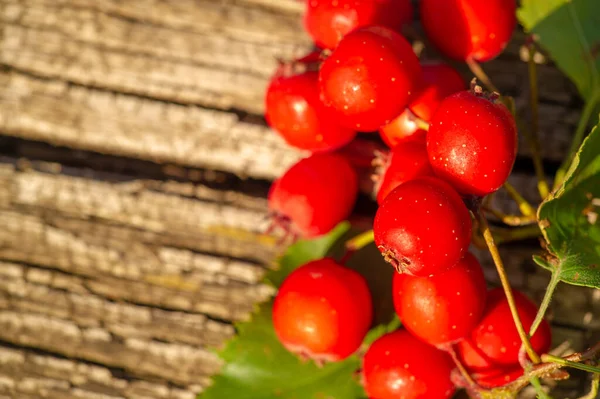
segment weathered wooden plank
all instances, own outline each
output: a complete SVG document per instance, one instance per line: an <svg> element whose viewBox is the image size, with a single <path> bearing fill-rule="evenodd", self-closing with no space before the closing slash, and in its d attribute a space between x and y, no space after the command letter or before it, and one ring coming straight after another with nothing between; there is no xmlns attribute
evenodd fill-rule
<svg viewBox="0 0 600 399"><path fill-rule="evenodd" d="M81 149L154 161L161 163L173 163L186 166L204 167L258 178L273 179L303 155L299 152L287 146L281 138L263 125L249 123L234 114L218 111L212 111L192 106L169 104L132 96L70 86L66 82L41 80L14 73L0 73L0 86L5 88L0 94L0 131L4 134Z"/></svg>
<svg viewBox="0 0 600 399"><path fill-rule="evenodd" d="M185 388L168 386L167 384L135 379L127 380L114 376L108 368L71 359L58 358L48 354L39 354L27 349L18 348L11 348L0 345L0 399L6 397L10 398L53 399L140 399L144 398L167 399L192 399L196 397L195 387Z"/></svg>

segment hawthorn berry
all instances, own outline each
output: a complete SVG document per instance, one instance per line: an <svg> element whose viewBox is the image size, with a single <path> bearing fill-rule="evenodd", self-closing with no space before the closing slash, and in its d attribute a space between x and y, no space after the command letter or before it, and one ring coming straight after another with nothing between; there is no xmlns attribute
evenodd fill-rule
<svg viewBox="0 0 600 399"><path fill-rule="evenodd" d="M466 90L466 86L464 81L460 74L452 67L444 63L437 62L435 63L422 64L423 86L413 96L409 104L409 109L418 117L427 122L431 121L433 115L438 108L444 98L457 92Z"/></svg>
<svg viewBox="0 0 600 399"><path fill-rule="evenodd" d="M453 185L461 194L468 195L484 196L498 190L504 183L510 174L516 158L517 150L517 132L514 118L506 107L481 92L481 88L477 86L471 91L462 91L448 97L443 101L432 119L427 137L427 149L430 162L436 174Z"/></svg>
<svg viewBox="0 0 600 399"><path fill-rule="evenodd" d="M469 336L457 344L458 354L465 366L471 371L484 372L500 368L519 365L518 355L521 345L521 341L513 321L507 300L502 289L498 288L489 292L485 311L481 321ZM537 313L537 306L523 294L518 291L512 290L520 318L526 331L531 327ZM548 322L544 320L531 339L532 346L537 353L544 353L549 350L551 343L551 330Z"/></svg>
<svg viewBox="0 0 600 399"><path fill-rule="evenodd" d="M378 160L380 166L375 174L376 182L377 201L380 205L387 195L396 187L419 176L433 176L433 172L428 159L425 142L423 141L408 141L410 142L401 143L396 146L387 154L381 154Z"/></svg>
<svg viewBox="0 0 600 399"><path fill-rule="evenodd" d="M333 118L329 117L326 107L321 103L318 82L318 70L310 70L311 66L318 66L318 63L310 63L301 60L282 65L276 72L269 85L266 93L265 108L265 117L269 125L283 137L287 143L298 148L313 151L322 151L331 150L343 146L352 140L357 133L353 130L340 126Z"/></svg>
<svg viewBox="0 0 600 399"><path fill-rule="evenodd" d="M420 277L403 274L395 274L393 280L393 295L394 307L404 326L411 333L425 342L438 347L456 342L469 334L478 324L483 314L487 289L483 271L477 259L468 252L459 262L448 271L429 277Z"/></svg>
<svg viewBox="0 0 600 399"><path fill-rule="evenodd" d="M292 272L284 281L279 290L274 302L272 315L275 331L281 343L290 351L303 357L307 357L319 362L328 361L339 361L349 356L359 348L372 322L372 300L366 281L360 274L337 263L332 258L323 258L306 264Z"/></svg>
<svg viewBox="0 0 600 399"><path fill-rule="evenodd" d="M396 31L400 31L403 25L411 22L413 15L413 8L410 0L306 0L307 7L304 17L304 24L306 29L318 46L325 49L334 49L342 38L348 33L360 27L379 25L387 27Z"/></svg>
<svg viewBox="0 0 600 399"><path fill-rule="evenodd" d="M418 276L429 276L446 271L456 264L465 254L470 243L472 223L469 212L456 191L447 183L435 177L420 177L396 187L385 199L377 211L373 227L375 242L387 261L396 267L398 271Z"/></svg>
<svg viewBox="0 0 600 399"><path fill-rule="evenodd" d="M426 35L439 50L447 56L457 60L465 61L471 59L481 62L491 60L500 54L508 43L516 26L516 0L420 0L420 16Z"/></svg>
<svg viewBox="0 0 600 399"><path fill-rule="evenodd" d="M390 122L379 129L379 133L383 141L387 144L389 148L393 148L401 142L410 141L420 141L425 139L427 131L419 127L416 121L416 116L407 108L397 117Z"/></svg>
<svg viewBox="0 0 600 399"><path fill-rule="evenodd" d="M514 381L523 375L525 370L520 366L512 367L491 369L486 371L473 374L472 377L479 386L486 389L491 389L503 386Z"/></svg>
<svg viewBox="0 0 600 399"><path fill-rule="evenodd" d="M454 366L450 357L445 353L419 340L405 330L399 330L382 336L373 343L364 355L362 371L363 384L368 397L374 399L395 399L399 398L412 399L441 399L450 398L456 390L449 377Z"/></svg>
<svg viewBox="0 0 600 399"><path fill-rule="evenodd" d="M336 116L343 125L361 131L375 131L381 126L388 123L402 112L408 103L409 98L420 83L421 73L419 62L409 42L399 34L382 26L372 26L355 30L344 37L330 56L323 63L319 73L321 93L323 102L334 111Z"/></svg>
<svg viewBox="0 0 600 399"><path fill-rule="evenodd" d="M346 219L352 211L358 192L358 179L355 171L347 160L341 156L334 154L318 153L301 160L290 168L286 173L272 184L268 198L269 209L273 215L273 223L278 226L283 227L285 231L295 236L314 237L327 233L339 223Z"/></svg>

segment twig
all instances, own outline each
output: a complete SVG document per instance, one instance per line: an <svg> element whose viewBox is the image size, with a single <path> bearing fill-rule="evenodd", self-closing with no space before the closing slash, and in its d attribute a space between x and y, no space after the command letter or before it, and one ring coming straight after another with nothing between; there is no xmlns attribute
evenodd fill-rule
<svg viewBox="0 0 600 399"><path fill-rule="evenodd" d="M534 364L540 363L540 359L532 346L526 331L525 330L519 316L508 277L488 223L481 211L477 213L481 229L488 248L496 266L509 306L518 333L527 353Z"/></svg>

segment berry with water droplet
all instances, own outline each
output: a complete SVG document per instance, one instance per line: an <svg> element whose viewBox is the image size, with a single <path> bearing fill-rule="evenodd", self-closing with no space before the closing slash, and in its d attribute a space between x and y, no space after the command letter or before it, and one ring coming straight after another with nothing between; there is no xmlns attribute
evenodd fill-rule
<svg viewBox="0 0 600 399"><path fill-rule="evenodd" d="M369 398L386 399L410 398L415 399L421 398L442 399L451 398L455 389L449 377L454 366L450 357L445 353L419 340L405 330L398 330L384 335L374 342L367 351L363 359L362 377L365 390Z"/></svg>
<svg viewBox="0 0 600 399"><path fill-rule="evenodd" d="M278 339L288 350L301 356L321 362L328 361L337 361L347 358L359 348L372 322L372 299L365 279L358 273L339 264L331 258L323 258L306 264L292 272L282 284L275 299L272 313L274 326Z"/></svg>
<svg viewBox="0 0 600 399"><path fill-rule="evenodd" d="M307 7L304 16L304 24L308 32L319 47L326 49L334 49L342 38L348 33L358 28L367 26L380 25L399 32L402 26L412 21L413 15L413 8L410 0L306 0Z"/></svg>
<svg viewBox="0 0 600 399"><path fill-rule="evenodd" d="M376 244L386 260L396 267L398 271L419 276L428 276L444 272L456 264L466 253L470 242L472 224L470 214L457 192L447 183L435 177L420 177L400 185L388 194L376 214L373 230Z"/></svg>
<svg viewBox="0 0 600 399"><path fill-rule="evenodd" d="M338 46L324 62L319 73L320 85L323 102L334 111L336 116L343 125L361 131L375 131L383 125L388 123L403 111L415 89L419 86L421 78L421 69L417 58L409 42L397 32L378 26L356 29L341 40Z"/></svg>
<svg viewBox="0 0 600 399"><path fill-rule="evenodd" d="M454 343L468 335L478 324L483 314L487 290L485 278L481 266L476 258L468 252L456 265L446 272L429 277L420 277L403 274L395 274L393 282L393 296L395 309L403 324L411 333L429 344L441 347L446 344Z"/></svg>
<svg viewBox="0 0 600 399"><path fill-rule="evenodd" d="M358 179L355 171L347 160L341 156L334 154L319 153L301 160L290 168L286 173L272 184L268 198L269 208L273 216L273 222L293 236L313 237L325 234L350 215L358 194Z"/></svg>

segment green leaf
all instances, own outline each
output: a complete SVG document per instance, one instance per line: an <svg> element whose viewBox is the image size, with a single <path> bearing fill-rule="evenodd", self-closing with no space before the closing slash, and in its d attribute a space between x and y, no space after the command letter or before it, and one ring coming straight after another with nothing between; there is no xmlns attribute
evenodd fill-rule
<svg viewBox="0 0 600 399"><path fill-rule="evenodd" d="M283 256L278 259L275 269L266 275L265 280L274 286L279 287L288 274L298 267L310 261L318 259L327 255L331 247L345 234L350 230L350 224L347 222L342 222L327 235L311 240L298 240L295 244L291 245Z"/></svg>
<svg viewBox="0 0 600 399"><path fill-rule="evenodd" d="M538 211L538 218L540 227L547 242L548 249L554 257L547 259L535 258L536 263L560 275L561 280L571 284L600 288L600 129L597 125L589 136L585 139L568 171L564 182L560 188L542 203Z"/></svg>
<svg viewBox="0 0 600 399"><path fill-rule="evenodd" d="M301 360L287 351L277 340L273 327L271 317L272 302L261 306L259 312L255 314L252 321L238 324L238 336L230 341L220 355L226 363L218 376L214 378L213 385L200 395L200 399L222 399L226 398L245 399L357 399L363 397L364 393L355 375L360 366L360 359L355 355L341 362L329 363L322 367L318 367L312 362Z"/></svg>
<svg viewBox="0 0 600 399"><path fill-rule="evenodd" d="M541 46L546 49L557 65L576 85L583 98L590 101L600 89L600 60L599 56L600 44L600 14L598 10L598 0L523 0L517 14L521 23L527 31L535 35Z"/></svg>

